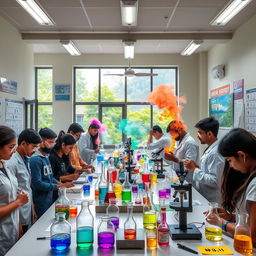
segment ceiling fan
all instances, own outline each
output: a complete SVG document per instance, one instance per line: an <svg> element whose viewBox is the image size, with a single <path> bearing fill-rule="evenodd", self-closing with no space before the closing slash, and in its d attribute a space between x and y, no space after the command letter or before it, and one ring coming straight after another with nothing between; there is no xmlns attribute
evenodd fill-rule
<svg viewBox="0 0 256 256"><path fill-rule="evenodd" d="M133 77L135 76L140 77L145 77L158 76L158 74L154 73L136 73L131 67L130 62L130 58L129 60L129 65L128 67L123 74L114 73L106 74L103 75L107 75L118 76Z"/></svg>

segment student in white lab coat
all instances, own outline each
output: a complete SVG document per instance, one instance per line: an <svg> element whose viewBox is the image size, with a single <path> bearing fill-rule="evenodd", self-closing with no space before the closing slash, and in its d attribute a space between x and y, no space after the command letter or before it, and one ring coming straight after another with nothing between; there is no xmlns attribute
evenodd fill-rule
<svg viewBox="0 0 256 256"><path fill-rule="evenodd" d="M19 230L21 233L21 227L19 224L19 207L27 203L28 201L28 195L22 191L18 191L18 185L17 180L15 176L11 170L5 165L5 160L9 160L16 149L16 135L14 131L10 128L5 126L0 126L0 256L5 255L10 248L15 244L18 239L19 235Z"/></svg>
<svg viewBox="0 0 256 256"><path fill-rule="evenodd" d="M221 201L221 180L225 162L224 158L218 153L218 141L217 137L219 128L219 122L213 117L209 117L199 121L195 126L198 131L198 138L202 144L207 144L208 146L204 152L200 160L200 166L198 166L196 162L192 160L184 160L184 167L189 171L193 173L193 185L208 201L220 203Z"/></svg>
<svg viewBox="0 0 256 256"><path fill-rule="evenodd" d="M41 138L37 131L33 129L24 129L20 134L18 138L18 146L15 153L12 156L10 160L6 162L8 168L12 170L16 177L18 182L18 187L28 194L29 198L29 202L21 207L19 208L20 222L22 225L23 232L24 234L31 225L32 217L32 204L33 200L32 200L31 177L31 172L29 162L29 157L33 155L41 142ZM33 219L35 220L36 216L33 210Z"/></svg>
<svg viewBox="0 0 256 256"><path fill-rule="evenodd" d="M177 141L177 145L173 153L171 152L165 153L165 158L166 162L171 161L172 161L172 167L174 171L178 171L179 169L179 161L184 161L185 159L189 159L195 161L198 165L199 161L199 146L198 144L191 135L187 132L185 127L183 123L182 122L177 120L173 120L168 126L167 131L171 134L172 138L176 140ZM193 175L192 173L188 173L186 177L186 179L188 182L193 184Z"/></svg>
<svg viewBox="0 0 256 256"><path fill-rule="evenodd" d="M162 150L159 154L160 158L164 158L164 148L169 148L170 146L170 141L171 139L169 135L168 134L164 134L160 126L156 125L155 124L149 132L149 135L147 143L147 148L150 150L154 150L154 152L159 152L162 148ZM154 137L156 141L154 143L153 141L153 137Z"/></svg>

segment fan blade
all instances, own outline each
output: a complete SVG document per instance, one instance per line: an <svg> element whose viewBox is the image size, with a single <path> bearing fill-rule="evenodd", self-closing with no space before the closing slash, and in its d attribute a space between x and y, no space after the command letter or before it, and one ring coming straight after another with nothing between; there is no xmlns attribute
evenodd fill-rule
<svg viewBox="0 0 256 256"><path fill-rule="evenodd" d="M124 76L124 74L105 74L103 75L110 76Z"/></svg>
<svg viewBox="0 0 256 256"><path fill-rule="evenodd" d="M152 73L135 73L135 76L158 76L158 74Z"/></svg>

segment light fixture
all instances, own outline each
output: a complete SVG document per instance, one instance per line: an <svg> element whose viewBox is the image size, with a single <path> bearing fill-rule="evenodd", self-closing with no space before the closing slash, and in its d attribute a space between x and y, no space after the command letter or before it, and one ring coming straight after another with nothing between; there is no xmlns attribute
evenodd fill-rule
<svg viewBox="0 0 256 256"><path fill-rule="evenodd" d="M253 0L231 0L220 12L210 23L211 25L218 26L223 26L226 24L237 14L248 4Z"/></svg>
<svg viewBox="0 0 256 256"><path fill-rule="evenodd" d="M125 40L123 41L124 45L124 58L127 59L133 59L134 57L134 48L135 40Z"/></svg>
<svg viewBox="0 0 256 256"><path fill-rule="evenodd" d="M60 42L63 46L71 55L76 56L81 55L81 53L74 44L71 40L60 40Z"/></svg>
<svg viewBox="0 0 256 256"><path fill-rule="evenodd" d="M122 25L125 26L136 26L137 24L138 5L138 0L122 0L120 1L121 9Z"/></svg>
<svg viewBox="0 0 256 256"><path fill-rule="evenodd" d="M187 46L181 53L181 55L190 55L204 42L201 40L192 40Z"/></svg>
<svg viewBox="0 0 256 256"><path fill-rule="evenodd" d="M35 0L16 0L36 21L41 25L51 26L55 24L54 23L50 18L48 14L43 9Z"/></svg>

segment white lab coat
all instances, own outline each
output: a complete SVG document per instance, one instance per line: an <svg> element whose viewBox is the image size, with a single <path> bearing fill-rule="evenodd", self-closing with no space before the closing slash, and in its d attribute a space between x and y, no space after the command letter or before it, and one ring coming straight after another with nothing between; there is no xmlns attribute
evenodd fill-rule
<svg viewBox="0 0 256 256"><path fill-rule="evenodd" d="M187 159L195 161L198 165L199 161L199 145L189 133L187 133L179 143L178 141L178 144L174 151L174 155L180 160L184 160ZM188 172L186 177L186 181L193 184L193 174L189 172ZM171 163L172 167L175 171L175 172L179 170L179 164L174 162Z"/></svg>
<svg viewBox="0 0 256 256"><path fill-rule="evenodd" d="M10 160L6 161L6 166L7 164L8 168L12 170L16 177L18 181L18 185L19 189L21 189L25 192L26 192L29 198L29 202L26 204L20 207L19 206L20 222L23 225L31 225L32 203L32 199L31 178L31 173L30 168L27 168L25 164L23 159L18 152L15 152Z"/></svg>
<svg viewBox="0 0 256 256"><path fill-rule="evenodd" d="M168 134L164 134L160 139L152 143L148 144L147 148L150 150L153 150L153 152L157 152L161 149L168 148L170 147L170 143L171 139L169 135ZM164 160L164 150L160 153L159 158L163 158Z"/></svg>
<svg viewBox="0 0 256 256"><path fill-rule="evenodd" d="M206 149L200 160L200 168L196 168L193 173L193 180L195 188L205 197L208 201L213 202L221 203L221 180L225 163L225 159L218 153L218 140Z"/></svg>
<svg viewBox="0 0 256 256"><path fill-rule="evenodd" d="M0 220L0 256L2 256L15 244L18 239L19 229L19 209L17 208L8 215ZM0 207L8 204L16 200L18 192L18 185L16 177L3 161L2 161L6 170L8 177L0 170Z"/></svg>
<svg viewBox="0 0 256 256"><path fill-rule="evenodd" d="M85 134L84 132L78 142L78 146L79 148L80 154L82 158L87 164L90 164L95 160L96 156L94 148L93 150L93 145L92 141L91 136L88 131Z"/></svg>

